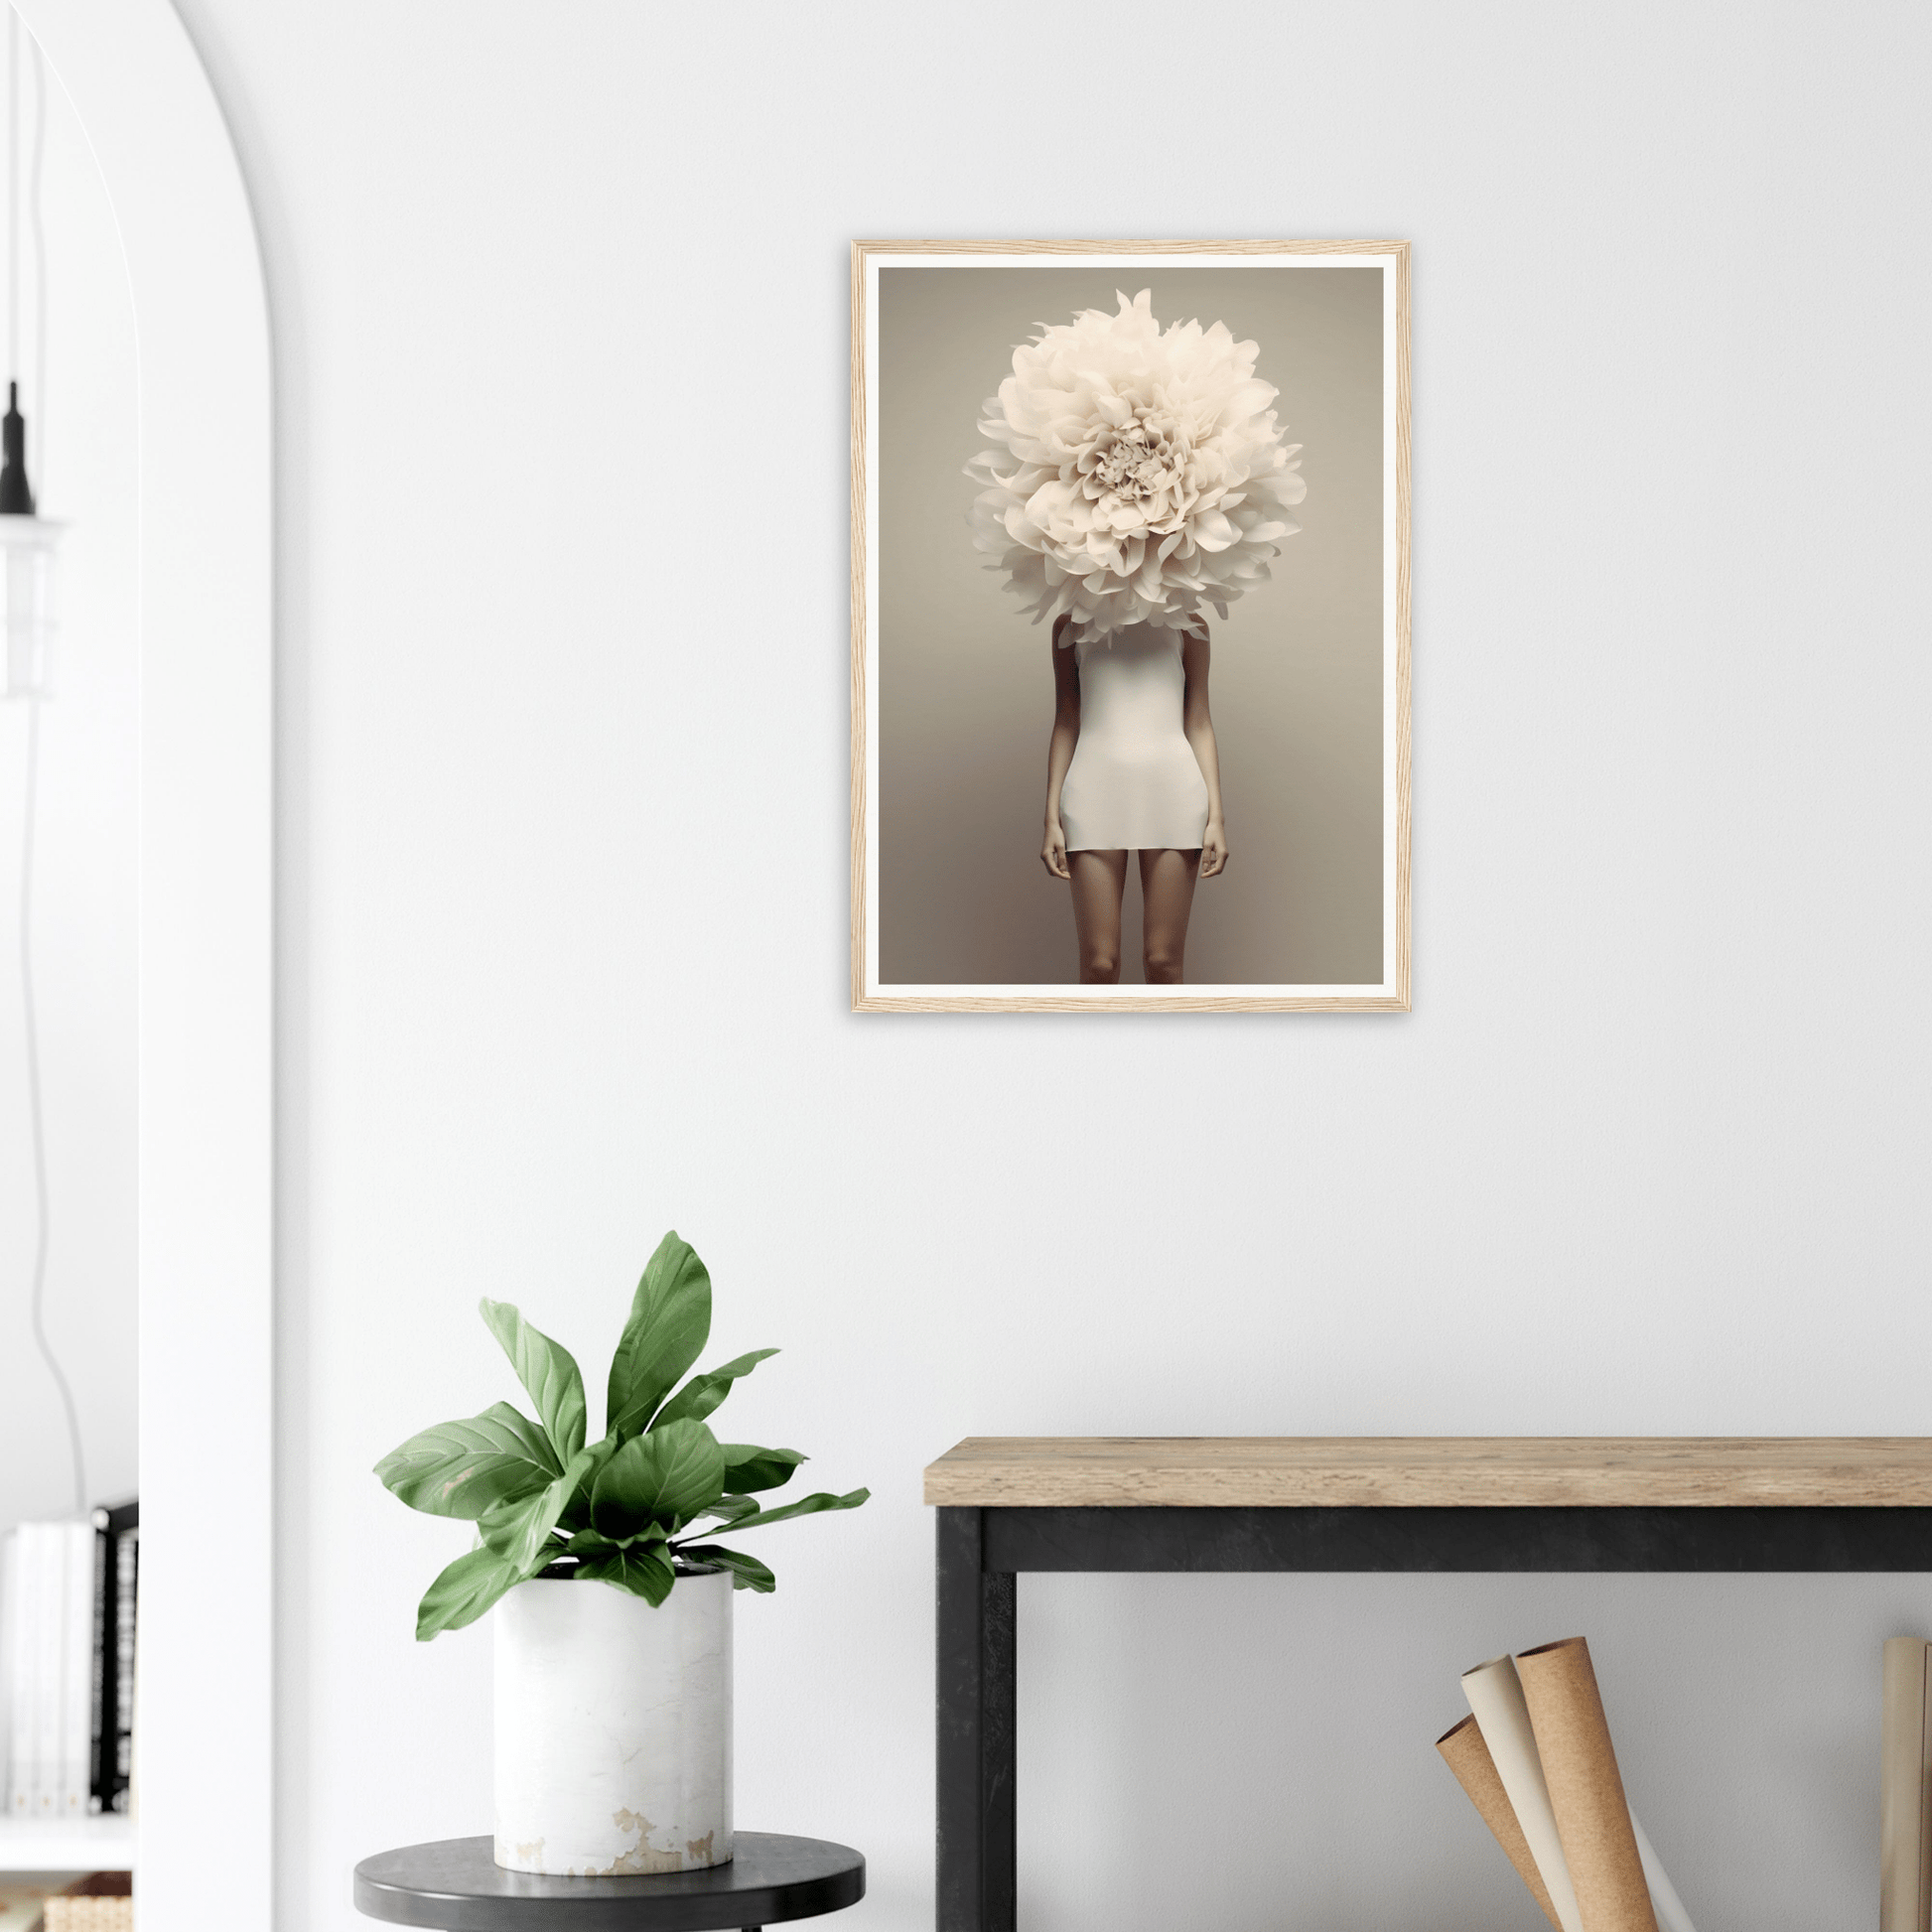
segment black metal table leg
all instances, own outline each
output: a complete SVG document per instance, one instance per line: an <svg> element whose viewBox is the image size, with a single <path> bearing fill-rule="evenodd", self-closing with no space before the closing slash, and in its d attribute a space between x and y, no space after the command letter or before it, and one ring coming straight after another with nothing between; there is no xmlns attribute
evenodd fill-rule
<svg viewBox="0 0 1932 1932"><path fill-rule="evenodd" d="M937 1932L1015 1932L1017 1880L1016 1848L1016 1575L986 1570L982 1510L941 1506L937 1515Z"/></svg>

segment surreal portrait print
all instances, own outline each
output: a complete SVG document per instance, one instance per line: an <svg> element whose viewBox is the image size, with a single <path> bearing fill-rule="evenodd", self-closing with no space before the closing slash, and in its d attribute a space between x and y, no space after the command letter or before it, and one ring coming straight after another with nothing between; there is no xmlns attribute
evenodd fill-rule
<svg viewBox="0 0 1932 1932"><path fill-rule="evenodd" d="M857 1010L1407 1010L1409 1006L1408 245L1398 242L916 242L855 243L853 265L853 1004Z"/></svg>

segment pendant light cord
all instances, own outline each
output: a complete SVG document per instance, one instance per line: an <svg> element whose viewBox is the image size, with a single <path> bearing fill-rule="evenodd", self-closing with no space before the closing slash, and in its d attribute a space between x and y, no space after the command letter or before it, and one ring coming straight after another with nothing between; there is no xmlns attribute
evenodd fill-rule
<svg viewBox="0 0 1932 1932"><path fill-rule="evenodd" d="M40 1064L38 1014L33 971L32 934L33 886L38 804L40 698L36 695L28 697L26 775L19 903L20 972L24 1021L26 1084L31 1132L37 1224L31 1293L32 1329L36 1346L59 1392L65 1414L71 1454L76 1512L84 1517L88 1509L83 1447L72 1390L45 1331L44 1305L51 1232L51 1208Z"/></svg>
<svg viewBox="0 0 1932 1932"><path fill-rule="evenodd" d="M8 15L8 176L9 198L8 220L8 344L10 376L17 379L20 367L19 291L19 232L20 173L19 130L19 49L20 27L18 14L10 4Z"/></svg>
<svg viewBox="0 0 1932 1932"><path fill-rule="evenodd" d="M46 77L43 54L37 39L28 37L33 74L35 113L33 150L28 192L35 270L36 321L35 349L35 424L28 464L31 484L37 499L44 495L47 439L46 389L48 327L48 283L42 184L46 136Z"/></svg>
<svg viewBox="0 0 1932 1932"><path fill-rule="evenodd" d="M26 1078L36 1210L36 1235L30 1295L31 1323L35 1344L61 1397L70 1449L76 1513L85 1518L88 1507L83 1445L71 1386L47 1336L44 1316L52 1221L40 1056L40 1035L33 966L32 918L39 790L41 700L37 690L27 697L26 762L18 921ZM9 6L8 74L8 346L11 372L17 377L20 361L19 315L19 15ZM46 316L46 257L41 199L45 130L45 76L40 48L30 37L35 70L36 120L30 191L36 267L37 327L36 414L44 420Z"/></svg>

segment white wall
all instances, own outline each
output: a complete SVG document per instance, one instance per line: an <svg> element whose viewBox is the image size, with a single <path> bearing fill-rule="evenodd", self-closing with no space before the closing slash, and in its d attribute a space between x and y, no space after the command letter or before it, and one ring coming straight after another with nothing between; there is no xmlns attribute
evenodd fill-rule
<svg viewBox="0 0 1932 1932"><path fill-rule="evenodd" d="M711 1261L722 1297L717 1350L785 1345L727 1413L877 1496L856 1516L771 1533L781 1594L741 1605L742 1821L849 1839L870 1853L874 1893L850 1923L906 1932L930 1923L930 1539L918 1469L967 1432L1930 1432L1926 1217L1926 403L1922 8L1477 5L679 9L472 0L186 1L256 192L276 315L282 449L282 1891L288 1928L346 1928L351 1862L382 1846L487 1828L487 1637L411 1643L413 1598L462 1538L393 1504L366 1470L413 1428L511 1392L472 1308L502 1295L601 1362L641 1258L674 1221ZM846 1004L846 242L859 235L1406 235L1416 262L1417 1012L1406 1018L854 1019ZM1477 1657L1584 1628L1596 1648L1637 1803L1704 1932L1865 1925L1874 1905L1877 1642L1932 1623L1932 1584L1900 1580L1160 1580L1023 1585L1024 1872L1029 1926L1532 1927L1537 1918L1430 1750Z"/></svg>
<svg viewBox="0 0 1932 1932"><path fill-rule="evenodd" d="M41 514L68 524L61 546L55 697L43 707L32 931L52 1207L45 1310L48 1337L75 1393L91 1500L118 1499L136 1490L135 1110L138 611L135 321L113 212L78 120L50 69L43 195L48 266L46 412L38 408L33 249L22 212L22 400ZM73 1486L67 1429L56 1388L34 1347L29 1304L36 1231L21 994L19 924L28 706L0 701L0 1525L71 1511ZM0 35L0 362L5 360L5 42ZM22 35L23 181L30 165L33 96L26 36Z"/></svg>

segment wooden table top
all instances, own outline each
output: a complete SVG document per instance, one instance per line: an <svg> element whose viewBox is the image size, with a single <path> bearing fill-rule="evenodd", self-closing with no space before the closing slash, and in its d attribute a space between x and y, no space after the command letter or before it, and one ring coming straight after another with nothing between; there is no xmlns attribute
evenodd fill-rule
<svg viewBox="0 0 1932 1932"><path fill-rule="evenodd" d="M1932 1506L1932 1439L1910 1438L968 1438L923 1472L927 1504L970 1507L1162 1506Z"/></svg>

